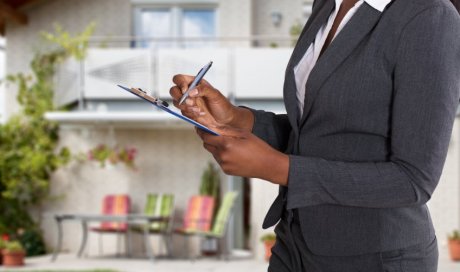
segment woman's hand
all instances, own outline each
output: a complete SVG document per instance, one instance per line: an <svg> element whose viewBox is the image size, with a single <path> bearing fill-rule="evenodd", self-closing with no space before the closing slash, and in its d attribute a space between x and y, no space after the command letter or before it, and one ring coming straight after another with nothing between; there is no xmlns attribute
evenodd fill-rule
<svg viewBox="0 0 460 272"><path fill-rule="evenodd" d="M248 131L245 130L228 127L219 127L215 130L222 136L214 136L198 129L197 133L203 141L203 147L211 153L226 174L247 177L259 178L273 182L273 183L286 186L287 185L289 165L289 156L274 149L266 143Z"/></svg>
<svg viewBox="0 0 460 272"><path fill-rule="evenodd" d="M227 126L227 125L247 130L251 130L253 125L254 119L253 115L249 110L232 105L229 100L205 80L203 80L198 84L196 88L189 93L189 96L182 105L178 104L181 97L186 91L194 78L193 76L183 75L175 75L172 80L176 85L170 89L170 93L173 98L174 105L181 110L184 115L197 121L202 124L210 127Z"/></svg>

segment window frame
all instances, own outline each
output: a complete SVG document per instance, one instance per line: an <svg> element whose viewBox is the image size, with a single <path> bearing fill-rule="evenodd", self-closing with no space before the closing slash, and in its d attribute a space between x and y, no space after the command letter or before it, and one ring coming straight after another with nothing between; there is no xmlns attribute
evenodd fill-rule
<svg viewBox="0 0 460 272"><path fill-rule="evenodd" d="M140 0L138 1L133 1L132 12L132 28L131 32L133 37L139 37L140 29L142 24L141 15L144 10L170 10L171 14L171 37L174 38L187 37L183 32L183 13L187 10L207 10L214 11L215 20L214 25L215 30L214 33L214 37L218 37L219 35L220 16L217 1L213 0L202 0L198 1L194 0L184 0L171 2L167 0L158 0L152 1ZM130 47L137 47L138 42L132 42Z"/></svg>

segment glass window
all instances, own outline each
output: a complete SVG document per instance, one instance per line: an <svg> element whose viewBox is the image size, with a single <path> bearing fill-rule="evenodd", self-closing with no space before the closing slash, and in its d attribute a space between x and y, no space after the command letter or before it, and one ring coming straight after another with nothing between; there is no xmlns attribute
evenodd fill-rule
<svg viewBox="0 0 460 272"><path fill-rule="evenodd" d="M182 36L185 37L197 38L204 37L215 37L215 10L184 10L182 14ZM185 47L203 47L212 44L213 42L208 40L202 41L198 40L185 43Z"/></svg>
<svg viewBox="0 0 460 272"><path fill-rule="evenodd" d="M135 17L134 22L135 26L134 30L137 37L144 37L148 40L135 42L134 47L177 47L201 47L213 45L216 42L207 40L198 40L202 37L216 37L216 11L212 8L183 8L176 6L163 8L154 8L144 7L136 8L134 13ZM152 38L179 38L182 37L189 37L194 39L189 41L163 41L155 43L147 39Z"/></svg>
<svg viewBox="0 0 460 272"><path fill-rule="evenodd" d="M140 14L140 18L138 18L139 26L136 26L136 36L139 36L149 38L160 38L171 37L173 36L172 21L172 13L170 9L142 9ZM151 42L147 41L140 41L137 43L137 47L151 47ZM162 46L170 46L170 44L161 42Z"/></svg>

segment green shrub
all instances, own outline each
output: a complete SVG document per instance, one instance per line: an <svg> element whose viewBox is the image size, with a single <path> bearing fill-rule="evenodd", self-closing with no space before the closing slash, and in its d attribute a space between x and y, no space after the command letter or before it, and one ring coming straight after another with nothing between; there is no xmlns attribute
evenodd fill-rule
<svg viewBox="0 0 460 272"><path fill-rule="evenodd" d="M8 252L9 253L15 253L24 252L24 248L23 247L19 241L10 241L5 243L4 251Z"/></svg>

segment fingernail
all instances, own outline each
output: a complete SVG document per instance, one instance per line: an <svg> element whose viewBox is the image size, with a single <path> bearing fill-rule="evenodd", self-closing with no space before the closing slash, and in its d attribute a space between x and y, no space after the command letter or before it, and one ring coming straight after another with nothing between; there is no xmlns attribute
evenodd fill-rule
<svg viewBox="0 0 460 272"><path fill-rule="evenodd" d="M207 113L203 112L200 112L199 115L201 116L203 116Z"/></svg>
<svg viewBox="0 0 460 272"><path fill-rule="evenodd" d="M192 106L193 106L194 103L192 102L194 101L188 98L185 100L185 101L187 105Z"/></svg>
<svg viewBox="0 0 460 272"><path fill-rule="evenodd" d="M198 91L199 90L195 89L191 91L190 94L191 96L195 96L198 95Z"/></svg>

